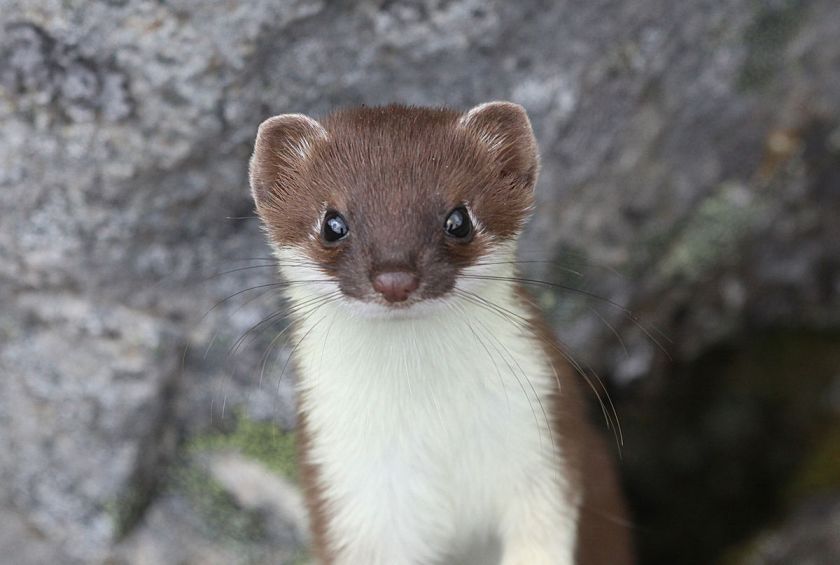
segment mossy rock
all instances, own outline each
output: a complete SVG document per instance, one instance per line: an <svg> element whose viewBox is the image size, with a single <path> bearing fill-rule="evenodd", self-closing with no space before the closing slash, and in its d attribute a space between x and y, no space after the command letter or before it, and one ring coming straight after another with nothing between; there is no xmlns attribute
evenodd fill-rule
<svg viewBox="0 0 840 565"><path fill-rule="evenodd" d="M202 463L202 458L217 452L235 451L248 458L258 461L272 472L295 481L298 477L294 433L281 430L272 423L252 420L242 413L237 414L230 429L199 436L188 441L184 447L185 455L181 463L175 466L170 475L169 488L187 497L200 520L199 528L207 537L241 549L243 555L247 557L250 547L270 541L265 518L260 511L241 507L230 493L212 477L210 472ZM307 555L302 552L289 563L307 563Z"/></svg>
<svg viewBox="0 0 840 565"><path fill-rule="evenodd" d="M187 453L191 455L224 450L235 450L262 463L273 472L295 481L298 477L295 436L294 432L283 431L271 422L255 421L240 413L236 416L233 429L227 433L216 433L196 437L187 444Z"/></svg>
<svg viewBox="0 0 840 565"><path fill-rule="evenodd" d="M186 495L201 520L203 534L214 539L219 539L227 543L250 543L264 540L266 536L264 520L260 513L241 508L232 497L207 471L198 467L193 462L175 470L173 474L173 487Z"/></svg>
<svg viewBox="0 0 840 565"><path fill-rule="evenodd" d="M814 447L810 449L798 471L790 483L787 490L787 498L791 503L832 490L840 490L840 420L835 420L814 442Z"/></svg>
<svg viewBox="0 0 840 565"><path fill-rule="evenodd" d="M629 494L639 526L638 539L645 564L681 563L685 565L742 562L757 534L778 523L805 500L840 486L840 458L836 457L840 439L840 426L829 398L840 364L840 334L835 331L782 330L746 336L741 342L722 345L689 364L676 364L658 392L644 387L617 399L629 448L624 451L623 466Z"/></svg>

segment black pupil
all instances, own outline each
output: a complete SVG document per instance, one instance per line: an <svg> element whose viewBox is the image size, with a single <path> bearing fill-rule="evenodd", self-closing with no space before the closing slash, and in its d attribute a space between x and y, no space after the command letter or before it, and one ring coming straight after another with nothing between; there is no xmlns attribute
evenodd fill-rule
<svg viewBox="0 0 840 565"><path fill-rule="evenodd" d="M462 238L469 235L471 227L468 215L464 208L457 208L452 211L446 219L445 226L447 233L455 237Z"/></svg>
<svg viewBox="0 0 840 565"><path fill-rule="evenodd" d="M324 228L324 237L327 242L334 242L346 236L349 230L345 220L340 214L334 213L329 213L325 219Z"/></svg>

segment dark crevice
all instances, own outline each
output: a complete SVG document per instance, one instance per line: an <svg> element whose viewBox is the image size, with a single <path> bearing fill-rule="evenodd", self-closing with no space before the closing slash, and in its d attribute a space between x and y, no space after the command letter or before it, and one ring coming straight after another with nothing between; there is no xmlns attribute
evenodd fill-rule
<svg viewBox="0 0 840 565"><path fill-rule="evenodd" d="M135 469L128 483L127 491L122 498L116 501L115 510L115 518L117 539L124 538L139 524L146 512L165 486L165 482L176 454L178 439L176 416L176 406L181 373L180 356L175 355L179 362L173 364L168 373L168 377L161 389L157 399L152 405L157 412L153 429L148 433L144 441L139 444ZM171 346L177 351L183 351L185 344Z"/></svg>
<svg viewBox="0 0 840 565"><path fill-rule="evenodd" d="M840 368L840 332L820 332L787 329L749 333L709 349L694 362L673 364L663 379L645 382L615 395L626 436L623 461L627 490L635 516L642 563L653 565L679 563L683 565L716 563L731 547L746 543L755 533L771 525L789 509L790 493L809 488L801 478L820 437L840 424L825 402ZM835 469L819 470L836 477L835 488L840 488L840 466Z"/></svg>

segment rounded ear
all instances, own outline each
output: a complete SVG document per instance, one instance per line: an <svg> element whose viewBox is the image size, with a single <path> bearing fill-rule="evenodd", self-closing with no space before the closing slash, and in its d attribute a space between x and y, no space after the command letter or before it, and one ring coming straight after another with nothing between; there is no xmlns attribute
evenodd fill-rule
<svg viewBox="0 0 840 565"><path fill-rule="evenodd" d="M539 160L537 145L529 119L525 110L522 106L510 102L496 101L478 105L461 116L459 126L474 133L491 152L500 164L503 174L518 177L520 181L532 184L536 182Z"/></svg>
<svg viewBox="0 0 840 565"><path fill-rule="evenodd" d="M321 124L315 120L302 114L283 114L266 119L259 127L252 156L249 165L249 177L252 195L258 207L264 207L281 195L302 163L307 157L314 143L327 138L328 134Z"/></svg>

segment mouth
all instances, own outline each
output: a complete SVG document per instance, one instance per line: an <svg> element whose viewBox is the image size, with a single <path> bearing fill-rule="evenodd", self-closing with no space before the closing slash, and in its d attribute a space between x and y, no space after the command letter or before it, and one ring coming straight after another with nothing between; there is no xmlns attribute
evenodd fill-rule
<svg viewBox="0 0 840 565"><path fill-rule="evenodd" d="M367 319L399 320L423 318L432 316L449 306L450 301L447 297L433 298L424 298L417 296L412 296L402 301L396 302L390 301L380 296L375 296L367 300L362 300L345 296L344 305L350 310L351 314L357 317Z"/></svg>

